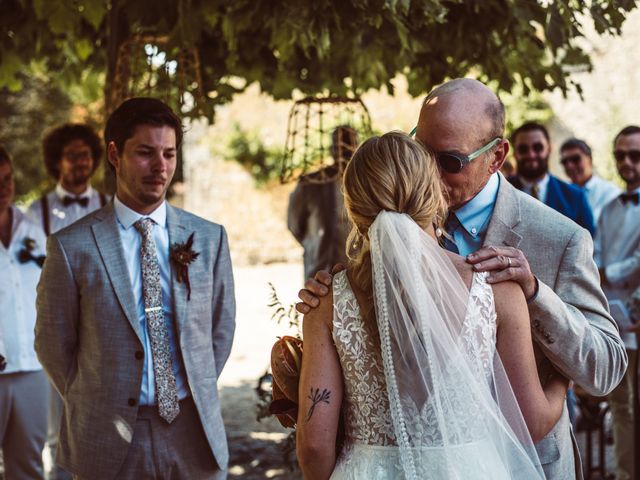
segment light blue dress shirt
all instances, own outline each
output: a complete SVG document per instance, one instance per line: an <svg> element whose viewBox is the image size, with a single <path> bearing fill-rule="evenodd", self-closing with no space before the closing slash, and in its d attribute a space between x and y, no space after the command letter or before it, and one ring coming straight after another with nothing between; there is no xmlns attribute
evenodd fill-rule
<svg viewBox="0 0 640 480"><path fill-rule="evenodd" d="M586 193L593 215L596 226L603 207L618 196L620 195L621 191L616 185L601 178L594 174L582 187Z"/></svg>
<svg viewBox="0 0 640 480"><path fill-rule="evenodd" d="M142 215L127 207L115 195L114 200L114 207L118 223L120 236L124 250L125 260L130 277L139 321L142 328L144 344L144 363L142 381L139 401L140 405L156 405L155 379L150 338L148 334L143 295L140 251L141 247L141 236L134 226L135 222L144 217L151 218L154 222L152 235L156 246L160 275L164 319L168 329L173 368L178 392L178 396L180 400L190 396L185 369L180 349L173 310L171 283L171 268L169 258L169 235L167 225L167 209L165 201L149 215Z"/></svg>
<svg viewBox="0 0 640 480"><path fill-rule="evenodd" d="M454 212L461 224L453 233L453 238L459 250L460 255L465 256L476 251L482 247L490 219L496 202L500 181L499 174L493 174L483 189L472 199Z"/></svg>

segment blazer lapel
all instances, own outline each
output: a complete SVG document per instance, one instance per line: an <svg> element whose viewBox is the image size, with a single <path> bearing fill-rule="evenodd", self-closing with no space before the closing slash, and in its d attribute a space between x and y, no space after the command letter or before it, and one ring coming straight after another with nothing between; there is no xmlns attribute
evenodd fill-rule
<svg viewBox="0 0 640 480"><path fill-rule="evenodd" d="M517 196L516 190L506 179L502 174L499 174L500 178L500 184L496 201L494 208L484 241L485 246L493 245L498 246L503 245L518 248L522 240L522 236L515 231L515 227L520 223L520 205Z"/></svg>
<svg viewBox="0 0 640 480"><path fill-rule="evenodd" d="M103 209L102 220L91 226L96 243L115 294L125 314L141 343L144 343L142 330L137 315L134 295L128 270L125 262L124 251L118 230L117 220L112 202Z"/></svg>
<svg viewBox="0 0 640 480"><path fill-rule="evenodd" d="M175 268L171 264L171 270L173 303L175 311L175 315L176 325L179 332L181 331L187 316L187 297L188 293L185 283L177 280ZM170 249L173 244L186 242L189 234L185 224L185 220L180 211L167 203L167 223L169 235L169 241Z"/></svg>

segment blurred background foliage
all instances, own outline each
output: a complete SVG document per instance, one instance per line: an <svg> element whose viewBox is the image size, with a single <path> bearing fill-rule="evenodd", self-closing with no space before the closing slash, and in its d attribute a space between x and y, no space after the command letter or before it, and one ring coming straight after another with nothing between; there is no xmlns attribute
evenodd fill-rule
<svg viewBox="0 0 640 480"><path fill-rule="evenodd" d="M216 108L231 101L233 96L255 83L276 100L305 95L360 95L373 88L394 93L393 79L400 75L407 77L410 95L421 96L448 78L469 75L489 83L502 95L509 110L509 129L526 117L543 120L551 115L539 92L557 89L565 93L581 89L568 73L590 71L589 47L581 41L586 23L600 33L618 34L628 12L636 7L635 0L316 0L312 2L298 0L0 0L0 137L20 163L18 174L20 197L33 196L48 186L41 163L40 142L45 129L65 121L84 121L100 127L117 79L118 51L135 35L159 39L131 54L149 62L162 61L166 69L152 94L171 99L184 117L205 117L213 121ZM257 136L237 130L230 141L227 157L236 157L261 184L272 178L279 153L261 144ZM197 53L196 74L179 85L181 54L185 48ZM149 48L156 52L154 60L144 54Z"/></svg>

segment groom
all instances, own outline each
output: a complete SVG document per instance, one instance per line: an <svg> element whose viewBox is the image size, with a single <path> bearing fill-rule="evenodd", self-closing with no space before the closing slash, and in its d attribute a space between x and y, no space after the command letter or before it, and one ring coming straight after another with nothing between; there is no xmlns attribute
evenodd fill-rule
<svg viewBox="0 0 640 480"><path fill-rule="evenodd" d="M38 288L35 348L40 360L63 399L64 405L57 462L80 479L137 479L142 478L225 479L228 454L217 389L217 380L229 355L235 326L235 306L232 272L225 228L168 205L165 196L176 167L177 152L183 135L180 120L164 102L151 98L135 98L125 101L108 118L105 133L108 161L116 173L117 189L113 202L49 237L46 260Z"/></svg>
<svg viewBox="0 0 640 480"><path fill-rule="evenodd" d="M596 267L593 261L593 246L589 232L546 206L512 187L499 172L510 147L504 137L505 114L503 105L494 93L480 82L469 79L456 79L442 85L429 94L421 109L416 137L442 159L440 166L450 205L450 214L445 228L455 241L453 248L479 271L490 271L489 283L511 280L519 283L527 298L539 374L543 384L554 368L593 395L602 396L611 391L621 380L627 365L627 356L616 326L608 312L607 302L601 289ZM580 461L566 407L556 426L536 446L546 477L555 480L582 478ZM318 303L315 295L325 295L332 279L325 272L316 276L319 281L309 280L300 294L302 302L297 308L303 313ZM461 157L477 157L469 162L461 163L463 169L450 173L454 157L443 152ZM482 155L470 155L493 143Z"/></svg>

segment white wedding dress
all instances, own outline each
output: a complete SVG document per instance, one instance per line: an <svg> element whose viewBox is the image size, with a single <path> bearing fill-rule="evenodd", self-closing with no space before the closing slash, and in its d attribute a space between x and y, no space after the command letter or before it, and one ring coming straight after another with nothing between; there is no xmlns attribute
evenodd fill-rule
<svg viewBox="0 0 640 480"><path fill-rule="evenodd" d="M415 372L398 371L402 349L411 349L418 336L425 350L443 348L430 342L428 335L439 335L435 332L417 331L408 339L393 338L395 334L363 320L357 301L344 270L334 277L333 286L334 310L332 335L339 357L344 378L344 390L342 407L345 430L344 444L331 477L335 480L450 479L479 480L528 479L544 478L530 438L524 438L522 443L514 438L528 437L524 427L512 430L497 398L504 382L496 381L496 314L492 289L483 273L474 274L466 303L466 313L459 315L462 325L452 335L459 355L440 362L432 355L416 353L417 362L429 365L415 365ZM381 300L391 303L391 295L377 288L376 304L377 322L381 326L381 310L389 308ZM429 384L425 394L416 394L407 384L415 373L416 384L421 381ZM507 409L524 425L511 391L508 387L512 400ZM411 293L395 291L398 299L408 297ZM437 374L426 374L419 370L438 370ZM402 245L408 242L402 230ZM436 294L447 296L446 288ZM428 310L427 318L435 316L432 310ZM397 221L396 215L387 214L391 220ZM416 316L409 311L405 316Z"/></svg>

